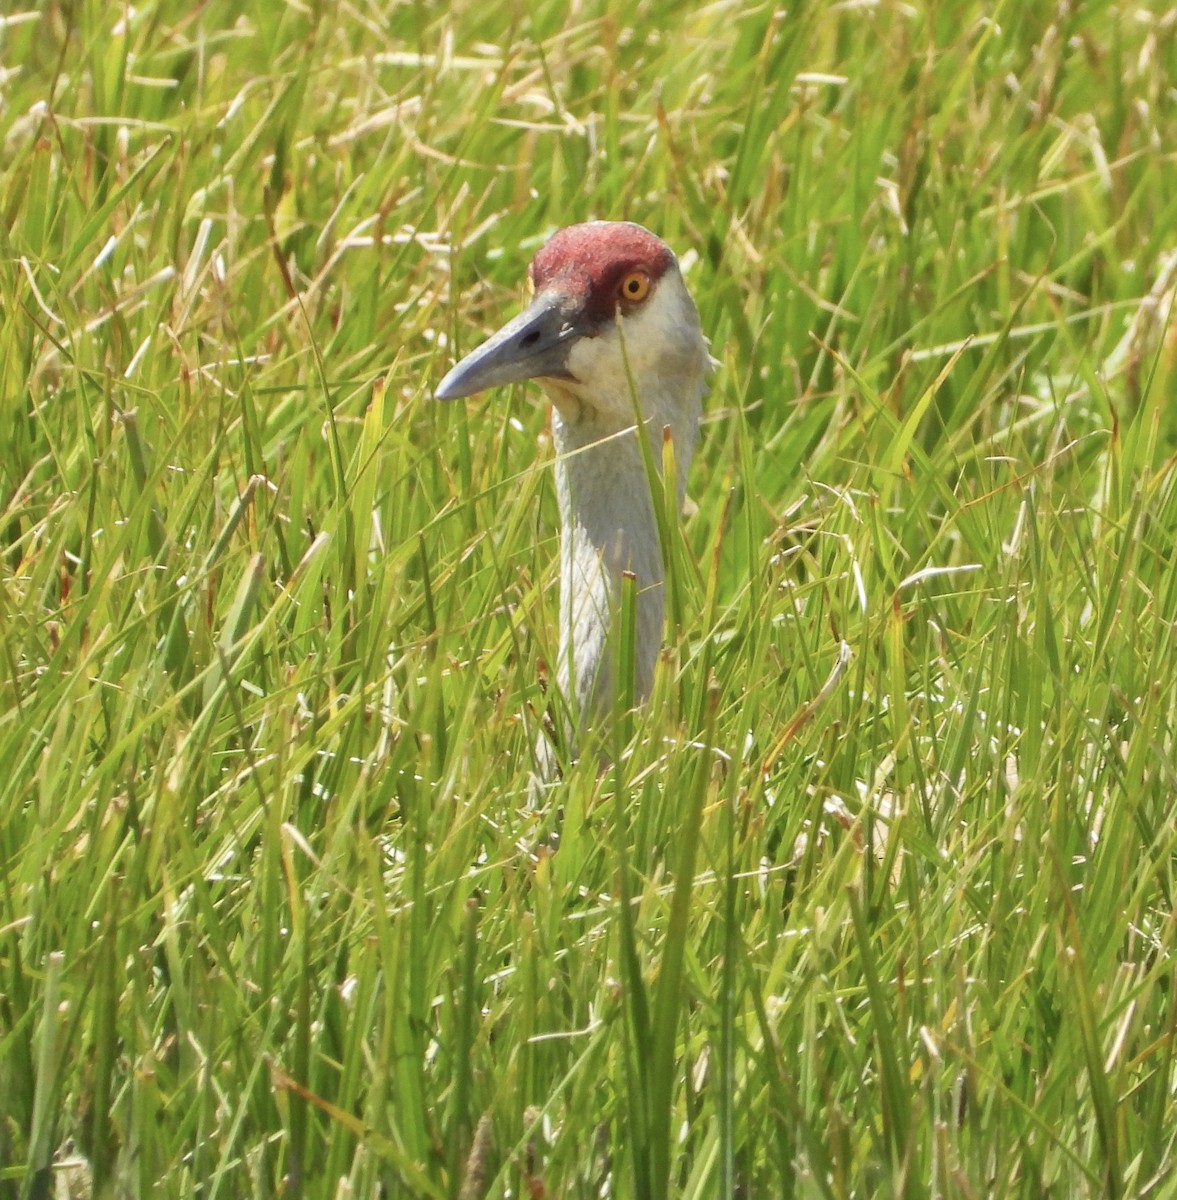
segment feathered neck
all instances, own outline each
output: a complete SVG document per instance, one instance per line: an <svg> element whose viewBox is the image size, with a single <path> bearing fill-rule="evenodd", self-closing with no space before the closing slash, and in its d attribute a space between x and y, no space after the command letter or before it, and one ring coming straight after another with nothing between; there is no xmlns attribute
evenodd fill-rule
<svg viewBox="0 0 1177 1200"><path fill-rule="evenodd" d="M602 412L617 412L621 406L593 406L553 383L545 388L553 401L553 438L557 455L555 470L561 525L560 632L557 684L572 709L574 747L581 727L612 704L618 682L613 675L613 651L623 572L633 572L637 589L634 691L639 700L649 694L661 645L665 609L663 556L648 476L635 421L624 424ZM678 379L667 383L687 390L642 397L655 470L661 473L663 429L668 428L673 441L678 483L675 511L681 510L687 472L694 450L704 386L702 371L697 379Z"/></svg>

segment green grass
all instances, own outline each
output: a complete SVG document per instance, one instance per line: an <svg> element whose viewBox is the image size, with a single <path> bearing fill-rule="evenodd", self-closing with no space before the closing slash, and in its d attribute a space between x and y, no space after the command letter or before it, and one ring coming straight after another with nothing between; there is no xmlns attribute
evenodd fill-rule
<svg viewBox="0 0 1177 1200"><path fill-rule="evenodd" d="M1068 1197L1176 1195L1177 762L1177 26L1163 3L849 5L497 4L100 4L89 0L0 16L0 1196L370 1197ZM556 523L543 409L533 388L440 406L430 391L455 356L518 308L527 259L553 228L588 217L632 217L659 231L681 254L718 362L672 574L673 623L653 702L606 734L624 748L611 771L575 770L546 810L526 805L532 746L555 640Z"/></svg>

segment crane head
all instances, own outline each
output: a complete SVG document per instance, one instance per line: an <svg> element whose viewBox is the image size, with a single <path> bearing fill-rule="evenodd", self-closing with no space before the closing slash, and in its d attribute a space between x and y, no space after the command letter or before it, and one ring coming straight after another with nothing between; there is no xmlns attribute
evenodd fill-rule
<svg viewBox="0 0 1177 1200"><path fill-rule="evenodd" d="M559 409L587 407L600 416L632 424L634 394L646 411L649 396L694 398L710 361L695 306L685 287L674 255L663 241L636 223L597 221L559 230L539 251L529 269L533 298L530 306L462 360L444 377L435 394L441 399L459 399L492 387L528 380L538 381ZM659 412L666 401L652 401Z"/></svg>

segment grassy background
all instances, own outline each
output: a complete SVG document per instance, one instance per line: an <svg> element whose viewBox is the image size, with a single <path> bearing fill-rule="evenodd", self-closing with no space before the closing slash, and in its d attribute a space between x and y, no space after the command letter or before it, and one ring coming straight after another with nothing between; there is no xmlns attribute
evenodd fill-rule
<svg viewBox="0 0 1177 1200"><path fill-rule="evenodd" d="M710 1197L1174 1195L1177 647L1177 338L1177 19L1163 3L751 3L261 4L74 1L0 19L0 1195ZM627 216L652 226L681 253L718 361L672 580L675 614L654 702L608 734L623 752L608 775L576 771L548 810L527 809L530 749L554 642L556 529L544 411L533 388L442 407L430 389L456 355L517 309L527 260L550 230L578 219Z"/></svg>

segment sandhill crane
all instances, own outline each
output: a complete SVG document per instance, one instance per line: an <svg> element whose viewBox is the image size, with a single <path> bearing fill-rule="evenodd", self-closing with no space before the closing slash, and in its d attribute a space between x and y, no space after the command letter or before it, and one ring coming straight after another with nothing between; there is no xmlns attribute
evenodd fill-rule
<svg viewBox="0 0 1177 1200"><path fill-rule="evenodd" d="M617 608L622 574L631 571L636 579L635 694L643 699L651 689L664 623L662 550L635 415L635 398L648 429L655 464L660 471L663 430L673 438L681 510L687 469L694 450L710 358L696 309L670 247L646 229L633 223L592 222L561 229L541 248L529 269L534 298L528 308L448 372L435 393L440 400L458 399L491 387L534 379L551 400L556 482L561 523L560 630L556 680L577 722L568 732L574 747L578 733L612 698L611 629ZM555 770L550 750L541 738L540 775L550 779Z"/></svg>

